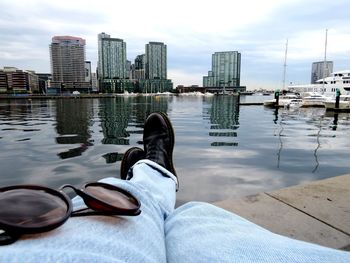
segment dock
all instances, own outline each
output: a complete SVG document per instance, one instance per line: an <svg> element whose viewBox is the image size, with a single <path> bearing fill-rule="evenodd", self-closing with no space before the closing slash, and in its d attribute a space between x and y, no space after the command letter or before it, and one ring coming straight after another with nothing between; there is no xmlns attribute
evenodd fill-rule
<svg viewBox="0 0 350 263"><path fill-rule="evenodd" d="M274 191L261 193L256 195L240 198L230 199L214 203L215 205L232 212L273 232L278 234L328 247L350 251L350 174L349 174L303 184Z"/></svg>

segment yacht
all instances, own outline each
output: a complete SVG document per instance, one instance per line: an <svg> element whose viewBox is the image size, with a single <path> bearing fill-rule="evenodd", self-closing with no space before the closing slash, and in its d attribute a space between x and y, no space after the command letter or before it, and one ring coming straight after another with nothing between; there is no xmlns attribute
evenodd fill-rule
<svg viewBox="0 0 350 263"><path fill-rule="evenodd" d="M324 107L326 101L330 100L331 97L325 96L325 95L314 92L315 93L311 93L307 96L303 97L301 107ZM334 95L336 93L333 93L333 97Z"/></svg>
<svg viewBox="0 0 350 263"><path fill-rule="evenodd" d="M338 110L350 110L350 95L341 95L340 97ZM333 99L325 102L324 104L327 110L334 110L335 108L335 99Z"/></svg>
<svg viewBox="0 0 350 263"><path fill-rule="evenodd" d="M295 102L299 100L300 100L300 96L296 94L288 93L284 95L282 95L279 97L279 101L278 106L282 107L289 106L292 101ZM266 100L263 102L264 106L271 107L275 106L276 100L277 99L273 99L269 100Z"/></svg>
<svg viewBox="0 0 350 263"><path fill-rule="evenodd" d="M335 97L335 92L337 88L340 90L341 94L348 94L350 91L350 70L342 70L344 71L339 71L331 73L331 76L317 80L315 84L295 85L289 85L288 87L289 91L299 93L303 97L310 96L310 93L317 93L322 94L328 97Z"/></svg>

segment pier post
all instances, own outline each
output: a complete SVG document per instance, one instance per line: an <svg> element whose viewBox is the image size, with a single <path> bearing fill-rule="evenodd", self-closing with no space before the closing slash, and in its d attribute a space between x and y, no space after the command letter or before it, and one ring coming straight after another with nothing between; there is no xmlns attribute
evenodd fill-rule
<svg viewBox="0 0 350 263"><path fill-rule="evenodd" d="M240 103L240 91L238 91L238 106Z"/></svg>
<svg viewBox="0 0 350 263"><path fill-rule="evenodd" d="M279 94L280 96L279 92L280 93L278 88L275 92L274 97L276 101L275 102L275 106L278 107L279 105Z"/></svg>
<svg viewBox="0 0 350 263"><path fill-rule="evenodd" d="M336 92L336 96L335 105L335 109L339 109L340 94L340 91L337 87Z"/></svg>

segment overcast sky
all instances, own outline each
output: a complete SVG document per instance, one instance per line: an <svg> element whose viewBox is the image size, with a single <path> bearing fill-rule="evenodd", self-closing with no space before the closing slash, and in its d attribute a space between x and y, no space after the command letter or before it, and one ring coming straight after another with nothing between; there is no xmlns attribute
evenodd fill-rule
<svg viewBox="0 0 350 263"><path fill-rule="evenodd" d="M144 53L145 44L151 41L160 41L168 45L168 78L172 79L175 85L183 84L188 85L193 84L202 85L202 78L211 68L211 55L217 51L238 51L242 54L241 85L246 85L248 89L261 88L275 89L282 87L284 55L286 39L289 38L286 82L301 83L310 83L312 61L324 61L325 31L328 27L328 38L327 59L334 61L334 70L350 69L350 20L348 0L327 1L305 0L231 0L199 1L191 0L136 0L130 1L122 0L72 0L48 1L34 0L26 1L14 0L10 1L0 0L0 67L11 66L43 72L50 72L49 45L54 35L71 35L86 38L86 59L91 61L95 70L97 63L97 33L105 32L116 38L122 38L127 44L127 58L133 62L136 55Z"/></svg>

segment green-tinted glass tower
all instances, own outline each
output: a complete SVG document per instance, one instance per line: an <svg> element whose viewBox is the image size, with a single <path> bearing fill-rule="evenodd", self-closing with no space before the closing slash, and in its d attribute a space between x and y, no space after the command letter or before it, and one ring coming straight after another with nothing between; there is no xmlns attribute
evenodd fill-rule
<svg viewBox="0 0 350 263"><path fill-rule="evenodd" d="M212 56L212 70L208 72L208 76L203 76L203 86L206 87L240 87L240 80L241 58L241 54L236 51L228 51L226 52L215 52Z"/></svg>
<svg viewBox="0 0 350 263"><path fill-rule="evenodd" d="M109 34L102 33L98 35L98 79L101 87L103 91L112 92L121 92L124 80L128 78L127 71L126 47L126 43L121 39L115 38L111 38Z"/></svg>
<svg viewBox="0 0 350 263"><path fill-rule="evenodd" d="M158 42L151 42L148 44L146 44L145 61L145 75L146 79L167 79L167 47L164 43Z"/></svg>

